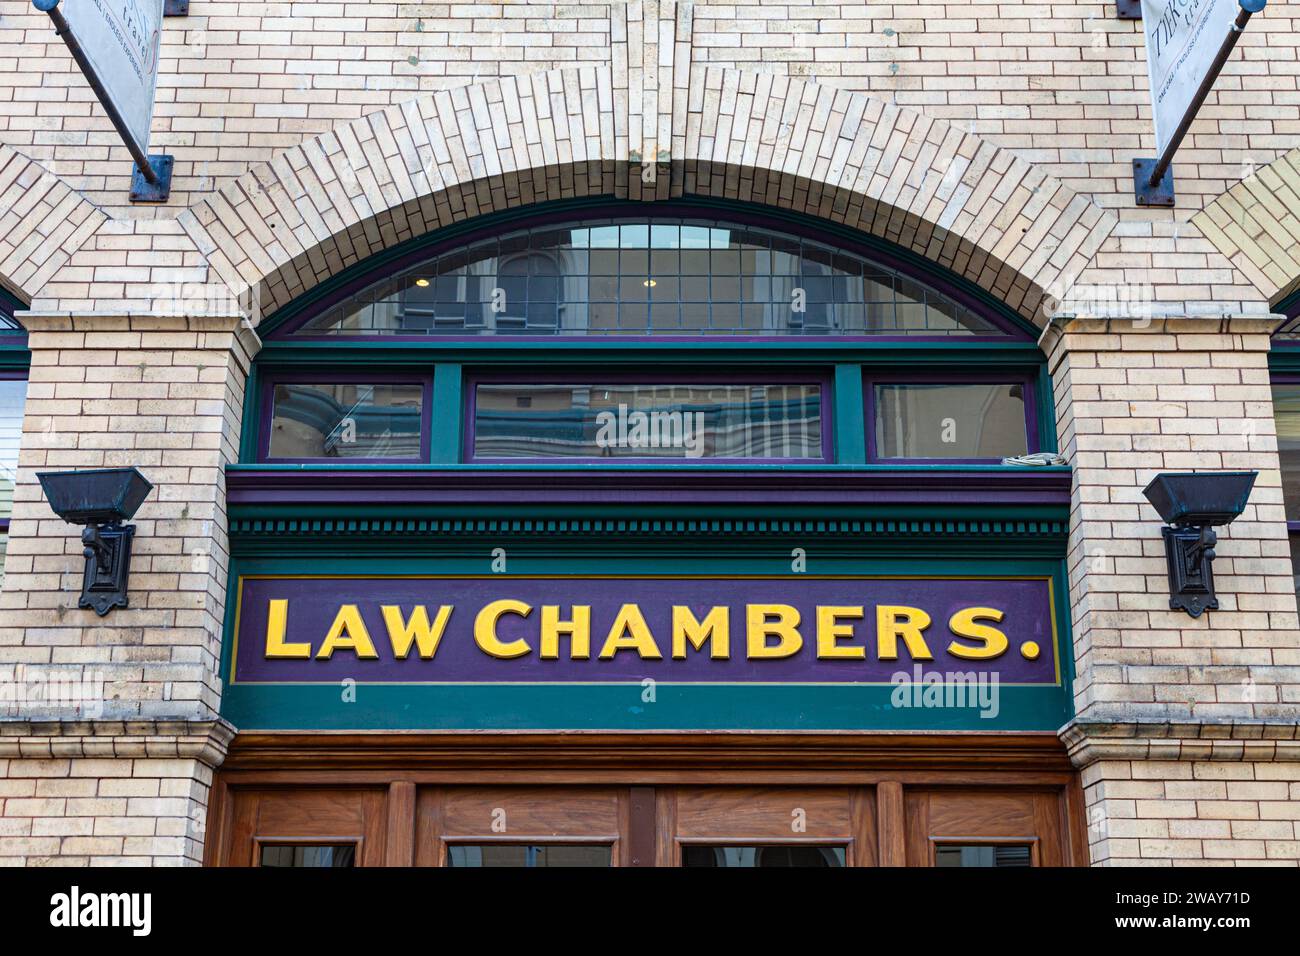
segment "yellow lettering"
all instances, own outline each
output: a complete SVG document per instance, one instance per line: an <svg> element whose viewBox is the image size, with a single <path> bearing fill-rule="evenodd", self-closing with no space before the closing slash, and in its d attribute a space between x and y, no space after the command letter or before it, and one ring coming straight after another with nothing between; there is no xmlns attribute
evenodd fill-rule
<svg viewBox="0 0 1300 956"><path fill-rule="evenodd" d="M703 650L705 642L710 642L710 658L716 660L729 660L729 608L725 606L714 606L702 622L697 619L691 609L686 606L674 605L672 611L672 658L678 660L685 660L687 643L697 651Z"/></svg>
<svg viewBox="0 0 1300 956"><path fill-rule="evenodd" d="M453 608L447 604L440 606L434 622L430 623L426 607L422 605L415 606L409 619L404 620L399 606L382 605L381 610L395 658L402 661L408 657L413 644L418 646L420 658L426 660L434 658Z"/></svg>
<svg viewBox="0 0 1300 956"><path fill-rule="evenodd" d="M1004 617L1004 612L995 608L981 607L964 608L953 614L949 621L949 628L955 636L980 641L983 646L976 648L953 641L947 647L948 652L958 658L973 660L989 660L999 657L1008 650L1009 642L1004 632L988 625L977 623L981 619L988 619L1000 624Z"/></svg>
<svg viewBox="0 0 1300 956"><path fill-rule="evenodd" d="M499 619L507 614L515 614L525 618L531 613L532 607L524 602L508 599L491 602L482 608L476 617L474 628L475 640L480 649L490 656L501 659L510 659L520 657L529 653L531 649L524 639L506 642L500 641L496 632Z"/></svg>
<svg viewBox="0 0 1300 956"><path fill-rule="evenodd" d="M898 638L902 638L912 659L926 661L934 659L922 635L922 631L930 624L931 618L925 611L913 607L879 605L877 609L877 634L878 656L879 660L898 660Z"/></svg>
<svg viewBox="0 0 1300 956"><path fill-rule="evenodd" d="M860 606L818 606L816 610L817 618L817 659L866 659L866 648L862 646L839 646L838 640L853 637L854 629L852 624L839 623L841 618L857 620L864 618L864 608Z"/></svg>
<svg viewBox="0 0 1300 956"><path fill-rule="evenodd" d="M288 599L273 599L269 601L265 647L265 658L270 659L311 659L311 643L285 643L287 627Z"/></svg>
<svg viewBox="0 0 1300 956"><path fill-rule="evenodd" d="M793 656L802 647L802 639L797 630L800 620L800 612L792 606L776 604L772 605L751 604L746 606L747 622L747 654L750 659L775 659ZM768 645L768 638L774 635L779 639L777 645ZM775 616L775 620L768 619Z"/></svg>
<svg viewBox="0 0 1300 956"><path fill-rule="evenodd" d="M379 657L356 605L348 604L341 606L331 627L316 655L317 659L329 660L337 649L353 651L359 660L373 660Z"/></svg>
<svg viewBox="0 0 1300 956"><path fill-rule="evenodd" d="M559 658L559 639L561 635L568 635L570 640L570 659L585 660L590 658L590 606L577 605L572 608L573 618L568 621L559 619L559 606L543 605L541 611L540 659L555 660Z"/></svg>
<svg viewBox="0 0 1300 956"><path fill-rule="evenodd" d="M620 609L599 655L600 659L611 659L619 650L634 649L642 659L653 660L662 660L662 655L654 640L638 606L634 604L624 604Z"/></svg>

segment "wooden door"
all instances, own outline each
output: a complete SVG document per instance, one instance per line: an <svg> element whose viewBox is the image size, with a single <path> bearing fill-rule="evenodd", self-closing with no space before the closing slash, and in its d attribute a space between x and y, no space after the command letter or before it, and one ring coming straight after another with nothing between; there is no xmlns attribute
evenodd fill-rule
<svg viewBox="0 0 1300 956"><path fill-rule="evenodd" d="M876 850L874 800L871 788L837 787L685 787L660 789L657 801L657 866L875 866Z"/></svg>
<svg viewBox="0 0 1300 956"><path fill-rule="evenodd" d="M518 866L541 867L572 866L626 866L634 863L629 835L629 817L632 794L629 788L562 786L491 786L483 787L422 787L417 798L416 837L416 864L424 866Z"/></svg>
<svg viewBox="0 0 1300 956"><path fill-rule="evenodd" d="M231 825L228 848L223 855L226 866L317 866L334 867L383 865L385 858L385 790L381 788L290 788L230 790Z"/></svg>
<svg viewBox="0 0 1300 956"><path fill-rule="evenodd" d="M986 790L958 788L909 789L906 798L907 866L1061 866L1071 862L1064 840L1066 829L1064 802L1059 791L1024 789Z"/></svg>

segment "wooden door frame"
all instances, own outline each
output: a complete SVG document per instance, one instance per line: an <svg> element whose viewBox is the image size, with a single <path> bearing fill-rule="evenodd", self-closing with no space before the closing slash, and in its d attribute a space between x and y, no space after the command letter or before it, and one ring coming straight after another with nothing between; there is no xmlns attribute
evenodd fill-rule
<svg viewBox="0 0 1300 956"><path fill-rule="evenodd" d="M1062 742L1051 732L702 732L331 732L281 731L237 733L213 782L205 856L207 866L229 858L232 829L232 788L289 788L308 786L387 788L386 864L410 865L415 861L416 787L432 785L602 785L630 787L634 799L654 806L654 787L726 785L869 786L876 787L879 863L887 866L905 865L905 791L917 787L1053 790L1058 793L1063 828L1061 839L1066 865L1088 865L1082 789ZM646 847L633 845L631 853L648 863ZM644 845L646 834L633 832L628 840Z"/></svg>

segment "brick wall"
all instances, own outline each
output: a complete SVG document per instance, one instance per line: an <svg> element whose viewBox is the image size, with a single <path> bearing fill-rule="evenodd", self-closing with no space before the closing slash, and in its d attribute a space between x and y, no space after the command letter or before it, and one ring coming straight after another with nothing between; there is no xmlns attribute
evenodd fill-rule
<svg viewBox="0 0 1300 956"><path fill-rule="evenodd" d="M788 74L920 109L1013 150L1104 205L1132 210L1130 156L1153 145L1140 23L1116 20L1111 2L1003 3L897 3L745 0L738 2L695 1L694 56L696 63ZM385 106L472 81L610 60L610 10L624 3L561 4L541 2L396 4L376 2L243 3L238 0L191 0L189 16L165 21L154 143L177 155L176 207L307 138ZM129 171L126 155L46 17L24 0L0 2L0 90L10 95L0 106L0 141L45 162L99 203L121 207ZM1300 138L1300 102L1297 91L1300 4L1274 1L1251 24L1179 156L1180 200L1194 210L1244 176L1244 167L1268 163Z"/></svg>
<svg viewBox="0 0 1300 956"><path fill-rule="evenodd" d="M128 719L143 717L200 718L216 715L219 692L217 669L227 587L223 465L235 459L248 358L233 319L27 316L32 361L4 585L0 598L0 679L22 682L45 679L104 684L103 709L95 716ZM132 605L101 619L78 607L84 562L78 530L52 515L34 476L37 470L135 465L156 487L136 516L137 533L132 556ZM40 705L28 705L22 717L70 717L61 704L44 714Z"/></svg>
<svg viewBox="0 0 1300 956"><path fill-rule="evenodd" d="M1076 709L1081 717L1156 719L1296 717L1300 700L1300 633L1283 506L1267 364L1269 320L1239 319L1197 323L1065 320L1054 325L1045 342L1053 375L1061 450L1074 466L1075 489L1069 557L1076 667ZM1200 469L1260 471L1245 513L1221 532L1214 569L1220 608L1196 618L1169 609L1166 565L1159 516L1140 492L1159 471Z"/></svg>
<svg viewBox="0 0 1300 956"><path fill-rule="evenodd" d="M1167 721L1133 722L1075 721L1062 735L1081 771L1087 815L1087 831L1094 865L1151 866L1295 866L1300 864L1300 741L1295 723Z"/></svg>
<svg viewBox="0 0 1300 956"><path fill-rule="evenodd" d="M96 724L73 722L57 727L22 722L0 724L0 865L120 866L159 865L193 865L201 862L213 768L219 764L232 734L228 724L136 721L130 724L110 721Z"/></svg>

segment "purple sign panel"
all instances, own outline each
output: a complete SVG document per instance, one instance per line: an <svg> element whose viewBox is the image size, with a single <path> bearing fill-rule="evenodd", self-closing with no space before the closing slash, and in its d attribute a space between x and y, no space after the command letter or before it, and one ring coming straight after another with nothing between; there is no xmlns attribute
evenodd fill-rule
<svg viewBox="0 0 1300 956"><path fill-rule="evenodd" d="M606 683L651 680L674 683L890 683L964 679L955 675L996 674L1000 683L1050 685L1061 682L1050 578L908 578L844 576L728 577L593 576L501 577L449 576L336 577L248 576L239 578L231 683L334 683L349 679L362 683Z"/></svg>

